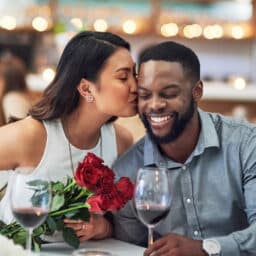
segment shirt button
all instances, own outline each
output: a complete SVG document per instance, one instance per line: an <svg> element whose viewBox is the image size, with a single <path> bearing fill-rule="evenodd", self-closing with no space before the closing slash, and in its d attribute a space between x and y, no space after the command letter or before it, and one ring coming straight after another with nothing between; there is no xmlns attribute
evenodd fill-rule
<svg viewBox="0 0 256 256"><path fill-rule="evenodd" d="M160 167L164 167L165 165L164 161L160 161L159 164Z"/></svg>
<svg viewBox="0 0 256 256"><path fill-rule="evenodd" d="M196 230L193 232L195 236L198 236L199 232Z"/></svg>
<svg viewBox="0 0 256 256"><path fill-rule="evenodd" d="M188 204L191 203L191 199L189 198L187 198L186 201Z"/></svg>
<svg viewBox="0 0 256 256"><path fill-rule="evenodd" d="M184 170L186 170L186 166L184 164L182 167L182 170L186 171Z"/></svg>

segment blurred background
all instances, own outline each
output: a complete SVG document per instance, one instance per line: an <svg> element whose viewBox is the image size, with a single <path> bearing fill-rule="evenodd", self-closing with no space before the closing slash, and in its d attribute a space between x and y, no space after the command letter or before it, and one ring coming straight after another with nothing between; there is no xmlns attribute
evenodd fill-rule
<svg viewBox="0 0 256 256"><path fill-rule="evenodd" d="M252 122L256 122L256 74L255 70L256 62L256 0L190 0L185 1L155 0L8 0L0 0L0 56L16 55L23 60L27 69L26 80L29 90L40 93L47 86L53 77L59 57L68 40L76 33L82 30L112 31L124 37L131 43L134 60L138 58L139 53L146 47L155 43L166 40L174 40L182 43L192 48L199 56L202 68L202 76L205 86L203 99L199 106L204 109L238 117L244 117ZM145 130L141 127L136 130L135 138L141 137ZM130 123L127 119L125 124L133 129L134 125L139 125L132 118Z"/></svg>

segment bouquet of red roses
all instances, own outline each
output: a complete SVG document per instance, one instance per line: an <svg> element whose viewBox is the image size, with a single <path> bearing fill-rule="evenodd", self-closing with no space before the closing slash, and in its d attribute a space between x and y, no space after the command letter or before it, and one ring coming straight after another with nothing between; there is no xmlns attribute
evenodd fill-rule
<svg viewBox="0 0 256 256"><path fill-rule="evenodd" d="M92 153L88 153L83 162L79 163L75 173L75 180L79 186L87 188L93 194L87 198L87 202L90 206L89 210L92 212L100 213L108 211L115 211L120 209L131 199L133 195L133 191L134 187L130 180L126 177L122 177L117 183L114 182L115 176L114 172L107 166L103 164L103 160Z"/></svg>
<svg viewBox="0 0 256 256"><path fill-rule="evenodd" d="M51 209L45 222L33 231L32 239L35 250L39 250L42 243L44 243L43 236L48 236L53 234L57 231L62 231L64 241L75 248L79 247L80 242L73 229L64 226L64 219L67 218L75 220L79 220L88 221L90 217L90 212L102 214L109 211L113 212L120 209L132 198L134 187L128 177L122 177L119 181L115 183L115 174L109 167L103 164L103 160L92 153L88 153L85 157L82 162L79 163L73 178L68 178L66 183L59 182L51 182L53 196ZM16 222L7 225L1 222L0 223L0 234L4 235L14 240L14 242L25 246L26 240L26 234L24 229ZM31 200L36 202L37 200L36 192ZM37 180L38 184L40 184L41 180ZM36 185L32 189L36 190Z"/></svg>

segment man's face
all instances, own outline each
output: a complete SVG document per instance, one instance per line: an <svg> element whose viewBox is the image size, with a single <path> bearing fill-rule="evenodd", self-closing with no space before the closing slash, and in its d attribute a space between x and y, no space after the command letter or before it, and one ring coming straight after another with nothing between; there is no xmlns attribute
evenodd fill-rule
<svg viewBox="0 0 256 256"><path fill-rule="evenodd" d="M140 67L138 82L138 108L140 117L146 128L151 138L158 144L165 144L176 140L184 131L184 130L191 119L195 111L195 103L192 94L192 89L191 80L185 74L182 67L178 62L156 61L149 61L142 64Z"/></svg>

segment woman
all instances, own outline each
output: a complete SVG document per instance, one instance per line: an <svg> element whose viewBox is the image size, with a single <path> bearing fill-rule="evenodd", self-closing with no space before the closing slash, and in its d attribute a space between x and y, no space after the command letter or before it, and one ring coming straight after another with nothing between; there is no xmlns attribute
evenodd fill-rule
<svg viewBox="0 0 256 256"><path fill-rule="evenodd" d="M111 33L94 32L86 31L78 34L67 44L59 61L55 78L45 91L42 100L30 110L30 116L25 119L0 128L0 170L13 170L27 166L32 166L35 172L43 176L47 172L52 180L60 180L68 175L72 176L78 162L82 160L87 152L92 152L104 159L105 163L109 165L133 143L131 134L119 126L111 124L116 116L128 117L136 114L137 93L134 63L129 52L129 44L121 38ZM111 235L111 227L105 219L100 217L92 217L87 230L81 230L85 223L80 222L67 224L75 229L81 240L105 237ZM8 224L12 219L8 206L7 197L10 189L7 189L7 195L2 201L0 207L0 218ZM98 225L93 225L96 221Z"/></svg>
<svg viewBox="0 0 256 256"><path fill-rule="evenodd" d="M1 105L3 113L4 119L2 124L6 123L13 119L20 119L26 117L31 106L39 99L40 93L35 92L28 89L26 82L27 69L24 62L19 58L10 54L9 54L0 58L0 93Z"/></svg>

